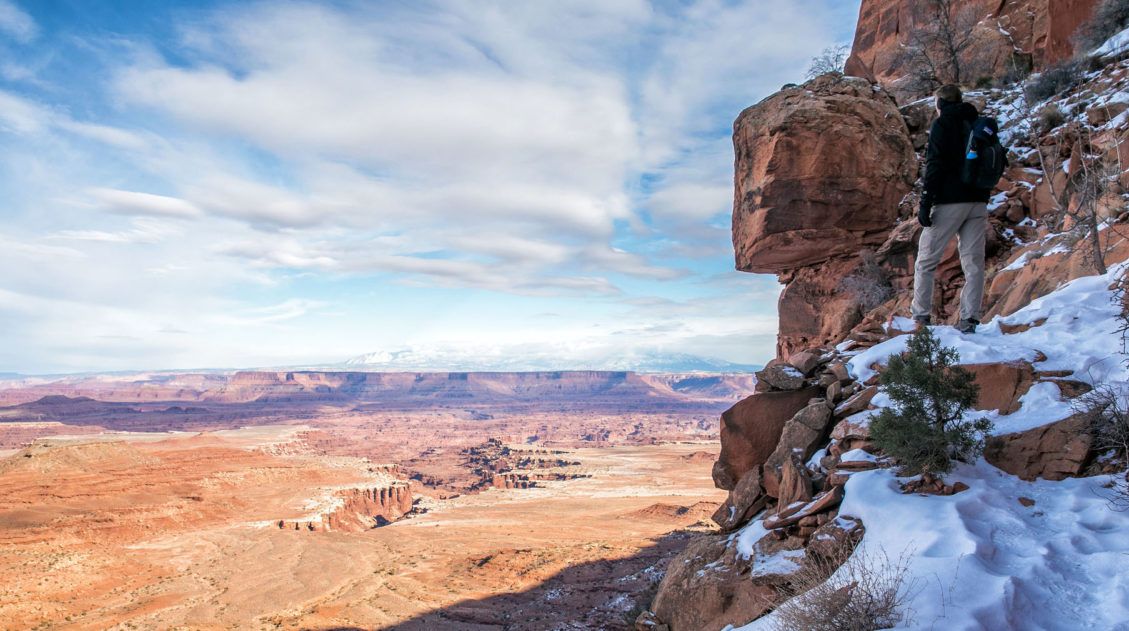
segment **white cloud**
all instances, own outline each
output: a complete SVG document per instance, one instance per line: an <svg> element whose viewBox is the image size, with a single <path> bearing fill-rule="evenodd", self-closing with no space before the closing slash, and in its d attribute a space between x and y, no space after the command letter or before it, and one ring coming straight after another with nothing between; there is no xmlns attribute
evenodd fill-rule
<svg viewBox="0 0 1129 631"><path fill-rule="evenodd" d="M63 230L45 237L51 239L86 241L95 241L111 243L136 243L155 244L182 233L177 227L164 222L139 218L134 220L130 229L112 232L101 230Z"/></svg>
<svg viewBox="0 0 1129 631"><path fill-rule="evenodd" d="M97 202L104 210L114 213L132 215L147 215L169 217L191 218L200 216L202 212L198 207L184 200L173 197L140 192L105 188L92 188L87 191L88 196Z"/></svg>
<svg viewBox="0 0 1129 631"><path fill-rule="evenodd" d="M9 36L21 43L28 43L38 35L38 26L32 17L21 9L10 0L0 0L0 32Z"/></svg>
<svg viewBox="0 0 1129 631"><path fill-rule="evenodd" d="M0 351L0 364L13 365L33 356L38 366L95 367L117 360L115 367L144 366L253 365L357 354L395 338L505 340L517 335L550 341L565 337L561 324L576 328L575 339L604 336L627 349L634 342L725 351L727 359L741 362L741 343L771 349L773 289L734 295L735 272L716 285L702 280L732 269L726 224L731 185L730 121L740 109L803 72L809 57L829 43L846 8L808 0L795 3L701 1L677 4L592 0L557 3L455 0L448 2L369 4L261 3L179 13L178 38L155 43L147 33L120 33L109 43L96 31L79 34L97 62L90 83L71 86L46 54L37 55L33 83L16 57L0 73L21 86L0 88L0 187L13 192L1 210L0 291L40 311L38 318L6 316L0 324L18 343ZM561 313L550 331L535 314ZM33 23L27 43L48 41ZM134 338L114 354L108 340Z"/></svg>

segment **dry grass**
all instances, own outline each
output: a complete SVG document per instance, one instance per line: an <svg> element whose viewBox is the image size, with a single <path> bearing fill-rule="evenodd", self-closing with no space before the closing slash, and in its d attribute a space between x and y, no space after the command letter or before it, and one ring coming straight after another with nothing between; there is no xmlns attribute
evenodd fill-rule
<svg viewBox="0 0 1129 631"><path fill-rule="evenodd" d="M862 551L852 554L849 546L844 546L841 555L849 555L845 562L840 558L822 558L806 564L783 595L787 600L775 610L774 631L875 631L892 627L909 619L905 604L917 591L915 580L909 577L909 553L904 554L894 562L882 551L868 553Z"/></svg>
<svg viewBox="0 0 1129 631"><path fill-rule="evenodd" d="M1129 401L1126 394L1107 385L1099 385L1095 389L1076 400L1074 406L1076 412L1085 418L1093 438L1093 446L1096 451L1115 464L1119 470L1125 471L1129 466ZM1109 500L1112 507L1119 510L1129 510L1129 471L1124 474L1115 476L1112 482Z"/></svg>

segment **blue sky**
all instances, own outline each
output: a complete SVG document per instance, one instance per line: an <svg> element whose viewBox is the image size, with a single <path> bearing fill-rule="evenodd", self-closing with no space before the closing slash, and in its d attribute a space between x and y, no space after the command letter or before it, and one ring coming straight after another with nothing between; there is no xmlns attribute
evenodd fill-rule
<svg viewBox="0 0 1129 631"><path fill-rule="evenodd" d="M852 37L859 2L660 2L589 0L570 2L116 2L0 0L0 341L0 373L257 366L339 361L363 353L412 347L465 353L545 348L563 360L652 349L758 364L774 354L776 279L734 272L729 234L732 171L731 124L740 110L803 75L813 54Z"/></svg>

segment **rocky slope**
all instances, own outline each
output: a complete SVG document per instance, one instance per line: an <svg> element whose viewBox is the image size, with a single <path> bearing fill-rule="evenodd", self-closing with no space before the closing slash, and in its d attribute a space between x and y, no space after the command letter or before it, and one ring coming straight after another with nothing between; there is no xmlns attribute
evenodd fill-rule
<svg viewBox="0 0 1129 631"><path fill-rule="evenodd" d="M782 91L743 112L734 124L735 190L733 237L738 270L778 274L782 284L778 357L759 373L758 391L721 415L721 455L714 465L713 480L730 494L713 518L722 532L701 537L671 563L650 610L637 620L638 629L713 629L747 624L749 629L778 629L772 614L806 567L839 562L857 545L867 554L908 555L908 572L951 582L969 601L955 604L942 592L915 596L911 604L942 628L1069 629L1080 618L1105 628L1124 618L1124 576L1116 559L1126 552L1129 521L1099 500L1113 465L1099 458L1073 402L1098 385L1129 386L1129 375L1116 351L1121 304L1115 291L1129 257L1125 146L1129 131L1129 62L1105 59L1074 86L1042 103L1025 103L1022 85L971 94L969 98L1001 120L1013 164L990 203L986 323L971 337L944 326L934 327L946 346L955 347L981 387L976 410L996 422L983 460L959 468L946 480L898 478L869 438L868 418L891 402L876 382L888 357L903 351L916 242L916 162L933 114L928 100L899 106L889 91L864 79L828 75ZM1031 55L1036 68L1070 53L1063 43L1090 5L1086 3L992 3L993 19L1030 20L1015 46ZM852 63L887 85L895 85L899 70L883 58L922 3L864 2ZM942 319L953 316L962 279L953 246L939 269L935 303ZM1062 551L1061 564L1020 561L1022 544L998 540L995 531L1027 528L1029 543ZM1094 198L1082 181L1093 170L1109 173L1095 202L1099 259L1080 210ZM961 559L971 553L990 569L1014 564L1016 580L1002 583L991 572L961 574ZM1082 590L1092 583L1104 597L1066 599L1054 590ZM1089 522L1121 537L1089 541ZM1050 106L1062 114L1061 120L1039 114ZM1042 520L1041 504L1061 512Z"/></svg>

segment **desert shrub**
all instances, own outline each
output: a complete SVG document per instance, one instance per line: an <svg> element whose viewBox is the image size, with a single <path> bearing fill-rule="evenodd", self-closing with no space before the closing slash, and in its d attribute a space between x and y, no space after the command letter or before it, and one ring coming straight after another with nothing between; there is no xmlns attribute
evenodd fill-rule
<svg viewBox="0 0 1129 631"><path fill-rule="evenodd" d="M967 84L986 74L983 61L967 54L975 42L975 28L982 18L975 6L953 0L928 0L921 5L926 17L918 27L911 30L906 43L901 49L894 66L904 69L904 78L909 88L917 94L925 94L946 83Z"/></svg>
<svg viewBox="0 0 1129 631"><path fill-rule="evenodd" d="M1024 88L1024 96L1029 105L1043 101L1078 85L1082 81L1083 67L1082 63L1076 60L1064 60L1048 67L1043 71L1029 78Z"/></svg>
<svg viewBox="0 0 1129 631"><path fill-rule="evenodd" d="M837 45L826 48L818 55L813 58L807 72L807 79L812 79L821 75L829 73L842 73L849 54L849 47L842 45Z"/></svg>
<svg viewBox="0 0 1129 631"><path fill-rule="evenodd" d="M878 264L872 252L865 250L862 255L862 263L854 272L843 279L840 284L840 290L853 298L858 304L864 313L882 304L894 296L894 292L887 271Z"/></svg>
<svg viewBox="0 0 1129 631"><path fill-rule="evenodd" d="M1102 0L1095 8L1092 17L1080 27L1075 36L1075 40L1080 50L1086 52L1092 51L1103 44L1106 40L1129 26L1129 0Z"/></svg>
<svg viewBox="0 0 1129 631"><path fill-rule="evenodd" d="M1044 134L1048 133L1055 128L1065 123L1066 119L1065 115L1057 105L1051 104L1040 109L1036 115L1037 123L1036 123L1039 133Z"/></svg>
<svg viewBox="0 0 1129 631"><path fill-rule="evenodd" d="M1106 385L1100 385L1092 391L1075 400L1073 406L1076 412L1085 419L1093 440L1093 447L1108 464L1115 464L1116 468L1124 472L1129 466L1129 401L1126 394ZM1129 510L1129 472L1116 476L1112 488L1113 492L1109 499L1114 506L1123 510Z"/></svg>
<svg viewBox="0 0 1129 631"><path fill-rule="evenodd" d="M906 474L942 473L951 470L953 459L966 460L979 456L983 449L985 436L994 427L988 419L965 420L964 416L976 401L979 389L969 372L955 365L959 358L955 349L942 346L928 327L923 327L909 338L906 353L891 358L879 381L894 405L883 410L871 420L871 436L876 446L897 460Z"/></svg>
<svg viewBox="0 0 1129 631"><path fill-rule="evenodd" d="M994 87L1004 88L1013 86L1026 80L1030 75L1032 71L1032 58L1028 55L1016 54L1009 60L1006 71L999 77L995 80Z"/></svg>
<svg viewBox="0 0 1129 631"><path fill-rule="evenodd" d="M856 553L843 563L842 559L820 559L808 563L798 572L783 594L787 600L775 610L774 631L873 631L890 628L908 620L909 615L905 608L906 603L916 592L916 582L908 576L909 556L905 555L896 561L891 561L883 551L876 554Z"/></svg>

